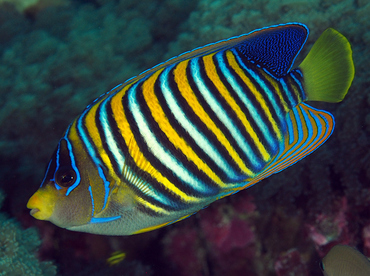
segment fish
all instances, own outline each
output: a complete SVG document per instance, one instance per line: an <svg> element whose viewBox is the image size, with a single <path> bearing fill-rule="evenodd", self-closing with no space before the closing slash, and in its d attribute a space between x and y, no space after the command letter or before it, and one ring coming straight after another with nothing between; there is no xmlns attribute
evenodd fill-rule
<svg viewBox="0 0 370 276"><path fill-rule="evenodd" d="M309 32L306 25L296 22L270 26L194 49L161 63L126 81L94 100L67 128L59 142L48 164L44 178L39 188L30 198L27 204L31 215L36 219L49 221L60 227L75 231L106 235L131 235L154 230L184 219L206 207L215 201L250 187L263 179L292 165L315 150L329 138L335 125L333 116L329 112L309 106L306 101L341 102L346 95L354 77L354 67L350 43L342 34L331 28L324 31L300 65L293 69L294 62L306 42Z"/></svg>
<svg viewBox="0 0 370 276"><path fill-rule="evenodd" d="M122 262L126 257L126 253L122 251L116 251L111 254L111 255L106 261L109 266L113 266L118 264Z"/></svg>
<svg viewBox="0 0 370 276"><path fill-rule="evenodd" d="M321 270L325 276L366 276L370 275L370 263L368 259L364 255L354 248L346 245L339 245L334 245L320 263Z"/></svg>

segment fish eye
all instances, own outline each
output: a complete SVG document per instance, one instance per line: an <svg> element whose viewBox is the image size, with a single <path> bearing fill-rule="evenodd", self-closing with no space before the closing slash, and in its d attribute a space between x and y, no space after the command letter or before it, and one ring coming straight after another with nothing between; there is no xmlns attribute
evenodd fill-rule
<svg viewBox="0 0 370 276"><path fill-rule="evenodd" d="M321 261L320 260L319 265L321 270L324 271L325 271L323 262Z"/></svg>
<svg viewBox="0 0 370 276"><path fill-rule="evenodd" d="M55 177L57 184L63 187L68 187L74 184L76 180L76 174L74 170L70 167L62 167L57 171L56 178Z"/></svg>

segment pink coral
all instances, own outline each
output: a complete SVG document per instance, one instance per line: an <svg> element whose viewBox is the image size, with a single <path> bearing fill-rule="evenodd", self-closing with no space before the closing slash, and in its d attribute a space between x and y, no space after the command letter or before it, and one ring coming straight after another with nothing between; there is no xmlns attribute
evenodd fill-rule
<svg viewBox="0 0 370 276"><path fill-rule="evenodd" d="M255 243L256 237L251 219L255 214L255 206L253 202L253 197L238 197L229 204L225 204L225 200L220 202L216 202L206 209L201 211L194 217L183 222L183 227L175 228L167 234L164 243L166 254L173 264L177 267L176 271L181 271L180 275L202 275L209 273L212 275L246 275L254 275L253 259L255 256ZM192 227L188 225L194 222L198 218L200 224ZM212 269L211 273L208 269Z"/></svg>
<svg viewBox="0 0 370 276"><path fill-rule="evenodd" d="M304 276L308 276L308 271L306 266L302 260L302 258L298 250L296 249L291 249L291 250L281 253L276 261L275 260L274 268L277 276L296 275Z"/></svg>
<svg viewBox="0 0 370 276"><path fill-rule="evenodd" d="M314 223L308 224L306 226L309 236L314 243L320 257L325 256L332 246L339 243L344 244L348 244L352 243L353 239L352 235L349 230L348 223L348 203L346 197L342 197L337 203L337 212L330 214L320 214L316 215L316 219Z"/></svg>
<svg viewBox="0 0 370 276"><path fill-rule="evenodd" d="M170 232L167 236L164 241L166 250L166 254L173 265L177 267L178 275L195 275L193 276L202 275L202 260L201 251L199 248L199 239L198 234L196 229L189 227L183 227L181 228L177 228Z"/></svg>

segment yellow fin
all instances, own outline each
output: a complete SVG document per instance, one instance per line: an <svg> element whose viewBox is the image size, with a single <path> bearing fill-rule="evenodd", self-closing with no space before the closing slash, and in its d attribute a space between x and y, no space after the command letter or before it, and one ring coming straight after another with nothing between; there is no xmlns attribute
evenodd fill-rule
<svg viewBox="0 0 370 276"><path fill-rule="evenodd" d="M343 100L353 80L355 71L352 56L352 52L350 44L345 37L334 29L329 28L323 32L323 33L315 43L307 56L303 61L299 67L303 73L304 79L304 86L308 101L339 102Z"/></svg>

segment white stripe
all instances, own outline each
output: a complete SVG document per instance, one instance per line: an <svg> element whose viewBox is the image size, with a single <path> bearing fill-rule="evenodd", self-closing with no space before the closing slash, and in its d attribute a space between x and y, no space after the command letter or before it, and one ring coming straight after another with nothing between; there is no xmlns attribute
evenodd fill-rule
<svg viewBox="0 0 370 276"><path fill-rule="evenodd" d="M121 172L124 166L125 160L125 158L121 150L118 146L116 141L112 134L112 133L107 116L109 116L107 114L106 105L112 96L110 96L101 103L102 104L101 111L99 115L99 117L101 124L102 125L106 143L110 152L111 152L120 171Z"/></svg>
<svg viewBox="0 0 370 276"><path fill-rule="evenodd" d="M282 77L281 79L279 79L280 82L283 88L283 91L287 96L290 103L288 103L290 107L291 108L295 106L296 104L296 103L293 98L290 91L289 90L285 81Z"/></svg>
<svg viewBox="0 0 370 276"><path fill-rule="evenodd" d="M295 82L299 87L299 94L301 98L301 101L304 101L306 98L306 96L301 82L292 74L290 74L290 75ZM302 77L302 75L299 70L295 71L300 74Z"/></svg>
<svg viewBox="0 0 370 276"><path fill-rule="evenodd" d="M165 195L154 188L150 183L146 181L141 177L131 168L124 163L122 174L128 181L143 193L148 196L161 203L168 206L173 206L174 202ZM136 88L141 81L139 81L132 85L126 93L128 101L128 106L123 108L130 108L130 102L135 101Z"/></svg>
<svg viewBox="0 0 370 276"><path fill-rule="evenodd" d="M285 117L283 112L280 107L277 103L273 95L273 93L268 87L262 79L252 70L246 66L239 56L236 51L233 51L233 52L237 59L239 64L243 67L244 70L248 72L249 75L260 85L262 89L266 94L269 101L272 105L274 110L275 110L277 115L279 118L281 124L285 126ZM267 70L263 69L263 70L273 78L277 80L279 80L277 78L270 74Z"/></svg>
<svg viewBox="0 0 370 276"><path fill-rule="evenodd" d="M195 82L203 97L219 119L225 126L230 132L238 144L238 145L244 152L247 157L254 166L258 168L261 164L259 159L251 148L244 136L240 132L235 126L235 124L227 115L227 114L220 104L213 96L204 83L200 75L199 67L197 62L198 58L191 60L191 72Z"/></svg>
<svg viewBox="0 0 370 276"><path fill-rule="evenodd" d="M96 166L101 165L102 167L102 164L100 160L97 156L95 151L95 147L91 144L84 129L83 124L83 119L90 110L90 108L86 109L85 110L78 119L76 124L76 128L82 141L85 145L89 154Z"/></svg>
<svg viewBox="0 0 370 276"><path fill-rule="evenodd" d="M140 110L140 106L137 101L136 95L136 91L137 83L132 88L132 97L129 98L129 108L135 120L138 127L140 133L148 148L157 158L160 162L174 173L174 174L191 187L200 192L209 192L209 191L202 181L192 174L166 149L159 143L155 135L151 130L144 116Z"/></svg>
<svg viewBox="0 0 370 276"><path fill-rule="evenodd" d="M249 111L252 117L268 142L271 147L276 147L276 142L269 130L266 124L255 107L248 98L245 91L242 89L235 79L233 75L227 67L226 67L222 57L222 53L218 53L216 56L217 60L222 72L226 79L233 89L237 94L239 98L244 104Z"/></svg>
<svg viewBox="0 0 370 276"><path fill-rule="evenodd" d="M227 162L222 156L219 151L215 148L203 133L199 131L195 125L189 120L185 113L178 104L175 97L173 95L171 90L168 85L168 74L173 66L171 66L163 71L160 77L161 89L167 104L178 123L184 128L197 144L216 164L229 178L234 179L238 179L240 176Z"/></svg>

